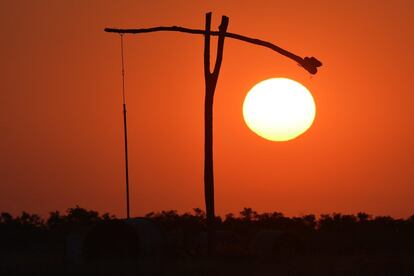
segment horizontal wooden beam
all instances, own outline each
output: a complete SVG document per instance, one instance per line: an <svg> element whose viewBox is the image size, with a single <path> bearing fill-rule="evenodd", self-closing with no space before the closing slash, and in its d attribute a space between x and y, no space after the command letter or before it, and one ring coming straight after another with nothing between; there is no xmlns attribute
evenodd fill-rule
<svg viewBox="0 0 414 276"><path fill-rule="evenodd" d="M310 73L316 75L318 67L322 66L322 63L314 57L307 57L303 58L283 49L276 45L269 42L258 39L245 36L233 33L226 32L225 37L231 38L243 41L249 43L265 47L270 49L278 53L295 61ZM130 34L141 34L153 32L166 31L179 32L204 35L206 30L197 29L193 29L177 26L161 26L157 27L136 29L127 29L105 28L104 31L109 33ZM211 31L209 35L217 36L219 35L219 31Z"/></svg>

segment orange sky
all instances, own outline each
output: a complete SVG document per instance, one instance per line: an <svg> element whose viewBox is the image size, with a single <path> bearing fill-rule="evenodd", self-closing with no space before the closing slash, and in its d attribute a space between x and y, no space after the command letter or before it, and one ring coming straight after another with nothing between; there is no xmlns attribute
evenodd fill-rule
<svg viewBox="0 0 414 276"><path fill-rule="evenodd" d="M246 206L261 211L280 211L288 215L336 212L352 213L363 211L373 214L406 217L414 213L414 139L414 95L413 91L414 1L86 1L0 1L0 92L0 211L19 212L24 210L44 215L53 210L62 210L76 205L124 216L124 177L119 36L103 32L104 27L133 28L176 25L203 29L205 12L213 11L213 25L216 29L223 14L230 17L228 31L270 41L301 56L315 56L324 63L317 75L311 76L294 62L267 49L226 38L223 63L215 97L214 147L216 190L216 206L218 213L237 212ZM203 207L203 111L204 89L202 36L177 33L153 33L126 37L126 82L129 122L131 197L132 215L142 215L150 211L173 209L188 211L195 207ZM302 82L313 94L317 107L316 121L309 131L294 141L277 143L261 139L247 128L242 117L242 103L247 92L255 83L270 77L286 77Z"/></svg>

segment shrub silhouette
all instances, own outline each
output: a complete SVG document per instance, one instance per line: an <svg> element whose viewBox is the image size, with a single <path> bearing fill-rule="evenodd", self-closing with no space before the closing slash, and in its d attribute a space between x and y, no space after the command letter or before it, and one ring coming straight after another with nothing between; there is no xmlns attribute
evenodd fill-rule
<svg viewBox="0 0 414 276"><path fill-rule="evenodd" d="M225 236L238 237L227 243L226 238L220 247L237 256L251 254L251 242L262 231L280 231L282 237L289 237L289 241L281 239L277 241L280 245L276 250L291 250L290 246L294 247L295 254L330 254L337 255L362 253L367 254L414 253L414 215L406 219L397 219L387 216L372 216L362 212L355 215L335 213L322 215L318 218L311 214L298 217L287 217L279 212L259 213L250 208L244 208L239 215L227 214L223 219L216 217L216 229ZM6 212L0 213L0 241L2 245L2 253L11 250L28 250L41 246L46 247L57 256L65 256L67 236L71 233L88 233L93 237L85 247L85 257L89 259L124 258L138 254L139 240L123 222L108 214L101 215L97 212L76 206L68 209L63 214L57 211L51 212L45 221L39 215L22 212L18 217ZM146 214L146 218L159 226L165 236L165 255L172 256L195 256L204 250L199 248L203 243L200 239L206 232L206 215L200 208L196 208L190 213L180 214L174 210ZM111 241L106 237L112 237Z"/></svg>
<svg viewBox="0 0 414 276"><path fill-rule="evenodd" d="M97 223L88 233L85 238L83 249L85 260L94 262L99 261L126 261L137 258L139 254L140 243L137 234L131 226L120 220L112 220L108 220Z"/></svg>

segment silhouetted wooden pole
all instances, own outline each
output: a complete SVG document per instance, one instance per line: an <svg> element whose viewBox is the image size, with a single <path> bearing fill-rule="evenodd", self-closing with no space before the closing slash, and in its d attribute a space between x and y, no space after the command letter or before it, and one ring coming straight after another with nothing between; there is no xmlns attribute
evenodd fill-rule
<svg viewBox="0 0 414 276"><path fill-rule="evenodd" d="M215 213L214 204L214 183L213 160L213 104L214 94L218 78L223 56L224 41L225 37L235 39L268 48L296 62L311 74L316 74L318 67L322 66L322 63L314 57L301 57L290 52L272 43L258 39L252 38L237 34L227 32L227 28L229 20L227 16L223 16L219 27L219 31L211 31L211 13L206 14L205 30L193 29L177 26L162 26L149 28L133 29L125 29L105 28L105 32L124 34L128 33L133 34L141 34L162 31L182 32L186 33L204 35L204 63L205 85L205 151L204 174L206 214L207 222L208 251L211 256L214 252L215 247L214 230ZM210 36L218 36L218 43L216 60L213 72L210 72Z"/></svg>
<svg viewBox="0 0 414 276"><path fill-rule="evenodd" d="M213 155L213 103L215 90L217 82L222 61L225 35L229 21L228 17L223 16L219 29L218 45L217 50L216 60L213 72L210 72L210 41L211 19L211 13L206 13L204 48L204 64L205 86L205 140L204 151L205 155L204 162L204 179L205 201L206 210L208 251L209 255L212 256L215 250L215 237L214 233L215 221L214 188Z"/></svg>
<svg viewBox="0 0 414 276"><path fill-rule="evenodd" d="M131 218L130 217L130 208L129 189L129 179L128 160L128 150L127 131L127 116L126 105L124 102L123 107L123 112L124 132L124 136L125 156L125 167L126 187L126 203L127 219Z"/></svg>

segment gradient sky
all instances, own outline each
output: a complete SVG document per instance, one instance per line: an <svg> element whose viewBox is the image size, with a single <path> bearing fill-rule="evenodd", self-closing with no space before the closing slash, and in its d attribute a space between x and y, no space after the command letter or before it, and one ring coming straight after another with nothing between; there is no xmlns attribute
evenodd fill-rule
<svg viewBox="0 0 414 276"><path fill-rule="evenodd" d="M124 216L124 174L119 35L104 33L104 27L135 28L178 25L193 28L203 28L205 13L212 10L214 30L219 26L221 15L230 16L228 31L270 41L300 56L315 56L325 64L316 75L312 76L292 61L265 48L226 38L223 63L215 97L214 146L217 212L222 215L250 206L259 211L280 211L288 215L317 214L335 212L352 213L363 211L376 215L408 216L414 213L414 108L413 77L414 54L414 1L114 1L0 1L0 141L0 210L16 213L26 210L44 215L53 210L64 210L75 205ZM131 199L132 215L142 215L148 212L170 209L189 211L194 207L203 207L203 112L204 90L203 61L203 36L164 32L125 37L126 85L129 120ZM242 104L247 91L256 83L269 77L287 77L303 83L313 94L317 107L316 121L309 131L293 141L277 143L262 139L248 129L242 118Z"/></svg>

